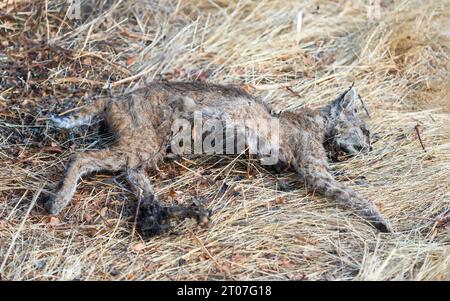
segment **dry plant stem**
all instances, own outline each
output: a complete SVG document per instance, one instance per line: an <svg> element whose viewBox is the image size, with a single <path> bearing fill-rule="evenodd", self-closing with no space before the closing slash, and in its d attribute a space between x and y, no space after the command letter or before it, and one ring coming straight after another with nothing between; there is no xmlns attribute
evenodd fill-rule
<svg viewBox="0 0 450 301"><path fill-rule="evenodd" d="M361 96L359 94L358 97L364 110L369 118L371 118L371 116L365 105L363 100Z"/></svg>
<svg viewBox="0 0 450 301"><path fill-rule="evenodd" d="M416 127L414 127L418 138L422 148L424 151L425 153L426 151L426 150L422 140L421 137L419 129L419 125L418 124L414 126Z"/></svg>
<svg viewBox="0 0 450 301"><path fill-rule="evenodd" d="M290 87L286 86L288 87L285 88L295 96L301 98L302 98L301 95L296 92Z"/></svg>
<svg viewBox="0 0 450 301"><path fill-rule="evenodd" d="M42 186L38 188L38 189L33 196L33 197L29 206L16 232L12 238L8 248L5 255L4 256L3 261L0 267L0 275L2 275L5 266L9 256L13 248L16 241L22 230L29 215L31 211L35 205L37 200L41 193L43 188L43 186Z"/></svg>

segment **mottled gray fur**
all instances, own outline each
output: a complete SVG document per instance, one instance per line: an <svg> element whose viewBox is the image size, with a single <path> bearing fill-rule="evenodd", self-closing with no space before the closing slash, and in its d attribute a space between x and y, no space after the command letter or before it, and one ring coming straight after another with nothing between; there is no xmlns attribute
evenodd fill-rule
<svg viewBox="0 0 450 301"><path fill-rule="evenodd" d="M114 98L104 98L68 117L54 117L53 121L61 127L67 128L80 125L81 121L90 121L96 118L104 118L111 132L115 134L116 140L110 147L96 151L88 151L74 155L68 164L66 172L56 192L45 204L50 214L57 214L69 203L75 191L78 180L84 174L102 170L116 171L123 170L127 171L129 180L137 195L142 197L139 225L142 231L149 234L160 233L164 228L163 224L172 216L193 217L202 223L207 222L209 215L198 203L188 207L161 207L155 198L151 183L143 171L146 168L156 168L168 154L168 147L173 137L171 130L174 120L178 118L193 119L194 112L201 111L206 118L220 118L225 123L235 119L251 119L271 118L271 112L267 106L238 87L215 85L196 82L168 82L163 83L152 83L147 86ZM330 171L327 159L327 150L331 152L342 151L351 155L370 150L370 133L365 124L356 114L355 104L356 92L353 87L326 106L319 110L303 109L282 112L278 117L280 127L280 135L279 162L297 171L300 181L305 183L309 191L325 195L344 208L350 208L381 231L388 232L392 231L392 227L383 217L373 203L357 194L354 190L335 180ZM258 125L250 123L245 125L250 130Z"/></svg>

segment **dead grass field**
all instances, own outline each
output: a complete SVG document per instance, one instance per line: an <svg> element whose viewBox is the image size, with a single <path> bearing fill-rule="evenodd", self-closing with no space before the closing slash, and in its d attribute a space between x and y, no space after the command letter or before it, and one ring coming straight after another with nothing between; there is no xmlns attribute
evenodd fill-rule
<svg viewBox="0 0 450 301"><path fill-rule="evenodd" d="M80 21L68 20L62 1L2 1L0 8L0 279L19 280L222 280L450 280L450 87L449 83L450 1L381 1L380 20L368 16L368 1L220 1L216 0L172 1L96 1L93 11L84 10ZM245 156L237 158L222 156L185 159L165 163L158 171L150 174L159 198L165 202L188 202L194 196L207 198L208 207L214 212L210 229L197 228L194 221L184 221L174 228L175 233L143 241L137 234L131 235L134 199L122 174L99 175L83 178L71 205L57 217L47 217L40 202L47 191L53 191L70 155L77 151L100 148L108 144L112 137L99 133L99 126L80 128L77 132L59 131L46 119L53 112L62 112L84 104L95 94L115 94L153 80L205 80L210 82L242 84L279 109L291 109L306 105L313 107L326 103L354 82L371 116L365 117L376 135L373 151L333 165L340 179L375 202L398 231L393 234L380 234L351 212L339 209L332 202L318 196L309 195L295 174L276 175ZM281 180L296 188L288 193L276 189ZM294 19L303 10L302 30L296 33Z"/></svg>

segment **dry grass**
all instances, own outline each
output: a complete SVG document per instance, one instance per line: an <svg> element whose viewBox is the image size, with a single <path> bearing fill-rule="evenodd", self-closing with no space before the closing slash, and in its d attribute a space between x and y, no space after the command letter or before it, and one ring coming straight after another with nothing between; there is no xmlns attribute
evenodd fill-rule
<svg viewBox="0 0 450 301"><path fill-rule="evenodd" d="M122 280L145 279L199 280L208 279L267 280L301 279L308 280L450 280L449 216L450 192L449 1L382 1L381 20L368 19L368 1L247 1L98 1L93 14L76 23L66 17L60 1L4 1L0 2L0 144L0 273L2 279L77 279ZM204 196L214 213L210 229L196 229L194 221L186 221L175 227L179 235L160 236L144 242L136 235L131 238L133 198L121 174L83 178L71 206L55 219L46 216L40 202L45 192L53 190L69 155L78 150L102 148L111 138L105 135L99 140L98 128L82 128L75 134L56 130L45 118L53 111L63 111L84 103L93 95L120 92L145 82L158 79L195 80L253 85L257 94L280 109L293 108L306 104L314 107L330 100L354 81L371 115L369 122L377 136L372 152L332 166L341 173L340 179L376 202L399 232L382 236L351 212L337 209L333 203L320 197L307 195L303 185L293 173L278 176L260 167L250 158L206 157L167 163L151 176L160 199L166 202L187 202L193 196ZM291 184L296 190L287 193L277 190L277 177ZM302 31L296 34L293 22L299 11L303 11ZM417 136L416 125L424 145L423 150Z"/></svg>

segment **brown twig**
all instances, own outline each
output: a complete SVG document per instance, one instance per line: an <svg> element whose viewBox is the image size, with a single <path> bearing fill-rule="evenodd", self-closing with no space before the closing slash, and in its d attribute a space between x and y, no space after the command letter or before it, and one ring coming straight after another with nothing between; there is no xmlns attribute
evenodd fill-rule
<svg viewBox="0 0 450 301"><path fill-rule="evenodd" d="M294 91L291 87L287 86L285 88L295 96L301 98L302 98L300 94Z"/></svg>
<svg viewBox="0 0 450 301"><path fill-rule="evenodd" d="M358 97L362 105L362 106L369 118L371 118L371 116L365 105L365 104L361 96L358 94Z"/></svg>
<svg viewBox="0 0 450 301"><path fill-rule="evenodd" d="M217 268L219 270L227 274L227 275L230 279L235 280L235 279L229 270L225 269L214 257L209 251L206 247L203 242L195 233L190 230L188 230L192 237L194 237L197 242L200 246L200 248L203 252L205 254L209 257Z"/></svg>
<svg viewBox="0 0 450 301"><path fill-rule="evenodd" d="M9 256L13 249L13 247L22 230L24 227L25 223L29 216L31 211L35 205L37 200L43 189L43 185L41 185L35 193L27 210L24 217L12 239L7 250L2 263L0 266L0 273L3 273L7 260Z"/></svg>
<svg viewBox="0 0 450 301"><path fill-rule="evenodd" d="M419 124L415 124L417 125L414 127L418 137L420 143L423 150L426 152L426 150L424 146L423 142L420 135L419 128Z"/></svg>

